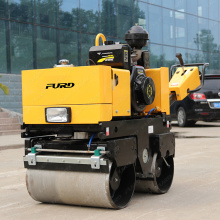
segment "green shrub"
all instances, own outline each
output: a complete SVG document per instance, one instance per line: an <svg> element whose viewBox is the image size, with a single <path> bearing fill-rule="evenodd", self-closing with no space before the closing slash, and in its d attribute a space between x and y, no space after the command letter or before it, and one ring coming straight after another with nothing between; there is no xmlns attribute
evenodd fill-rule
<svg viewBox="0 0 220 220"><path fill-rule="evenodd" d="M7 95L9 94L9 88L6 86L0 83L0 89L2 89L6 96ZM0 77L2 77L1 75Z"/></svg>

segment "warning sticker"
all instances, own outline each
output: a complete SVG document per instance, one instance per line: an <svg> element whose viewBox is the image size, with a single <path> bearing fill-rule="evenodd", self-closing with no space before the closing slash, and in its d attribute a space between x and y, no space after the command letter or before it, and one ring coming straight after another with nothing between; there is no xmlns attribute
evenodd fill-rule
<svg viewBox="0 0 220 220"><path fill-rule="evenodd" d="M180 84L178 83L172 83L171 86L178 86Z"/></svg>
<svg viewBox="0 0 220 220"><path fill-rule="evenodd" d="M106 61L113 61L114 60L114 56L113 55L109 55L107 56L102 58L97 61L97 63L100 63Z"/></svg>
<svg viewBox="0 0 220 220"><path fill-rule="evenodd" d="M128 62L128 50L124 50L124 62Z"/></svg>
<svg viewBox="0 0 220 220"><path fill-rule="evenodd" d="M106 127L106 136L109 136L109 127Z"/></svg>
<svg viewBox="0 0 220 220"><path fill-rule="evenodd" d="M153 124L152 126L148 126L148 133L150 134L154 132L154 129Z"/></svg>

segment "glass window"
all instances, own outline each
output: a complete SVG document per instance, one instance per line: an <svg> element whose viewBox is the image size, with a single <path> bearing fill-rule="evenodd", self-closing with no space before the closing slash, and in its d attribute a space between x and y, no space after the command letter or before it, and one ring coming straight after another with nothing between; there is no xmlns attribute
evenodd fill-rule
<svg viewBox="0 0 220 220"><path fill-rule="evenodd" d="M136 23L141 26L146 30L148 31L149 26L148 25L148 4L141 2L137 2L137 0L134 4L134 21L135 25Z"/></svg>
<svg viewBox="0 0 220 220"><path fill-rule="evenodd" d="M163 9L163 44L170 45L176 46L175 45L175 24L174 15L174 11L167 9Z"/></svg>
<svg viewBox="0 0 220 220"><path fill-rule="evenodd" d="M199 26L199 31L197 36L195 40L196 44L197 44L197 48L199 47L200 50L207 51L209 50L209 38L210 32L208 26L208 20L203 18L198 18Z"/></svg>
<svg viewBox="0 0 220 220"><path fill-rule="evenodd" d="M133 0L118 0L117 3L117 7L118 15L117 20L118 18L118 28L117 26L118 37L123 38L124 40L125 33L132 27L133 23L133 12L132 14L133 8Z"/></svg>
<svg viewBox="0 0 220 220"><path fill-rule="evenodd" d="M175 64L175 57L176 59L175 51L175 47L163 46L163 58L164 58L163 62L163 66L171 68L170 67Z"/></svg>
<svg viewBox="0 0 220 220"><path fill-rule="evenodd" d="M51 1L45 0L39 0L37 1L36 2L36 22L39 24L52 26L56 26L57 24L57 14L58 4L57 0L49 0Z"/></svg>
<svg viewBox="0 0 220 220"><path fill-rule="evenodd" d="M164 0L166 1L163 0L162 3L163 7L166 7L171 9L175 9L174 0Z"/></svg>
<svg viewBox="0 0 220 220"><path fill-rule="evenodd" d="M209 73L212 74L219 74L219 53L208 53L209 57Z"/></svg>
<svg viewBox="0 0 220 220"><path fill-rule="evenodd" d="M10 22L10 42L11 48L10 46L11 64L11 72L14 73L21 73L21 70L32 69L33 69L33 38L32 40L33 32L32 28L33 29L32 25L14 22Z"/></svg>
<svg viewBox="0 0 220 220"><path fill-rule="evenodd" d="M32 22L33 16L33 0L24 1L20 0L9 0L9 11L10 19L21 21L28 22Z"/></svg>
<svg viewBox="0 0 220 220"><path fill-rule="evenodd" d="M218 10L219 6L218 8L219 0L209 0L209 18L217 21L218 19Z"/></svg>
<svg viewBox="0 0 220 220"><path fill-rule="evenodd" d="M197 15L198 13L198 4L197 0L187 0L187 13L194 14L192 15Z"/></svg>
<svg viewBox="0 0 220 220"><path fill-rule="evenodd" d="M162 49L162 45L158 45L150 43L152 44L148 45L150 46L150 68L159 68L163 66L163 58Z"/></svg>
<svg viewBox="0 0 220 220"><path fill-rule="evenodd" d="M95 42L95 39L96 35L81 34L81 65L83 66L87 65L86 64L87 59L89 59L89 51L90 47L94 46Z"/></svg>
<svg viewBox="0 0 220 220"><path fill-rule="evenodd" d="M37 30L37 68L52 68L57 62L57 38L56 29L44 27L39 27L38 25Z"/></svg>
<svg viewBox="0 0 220 220"><path fill-rule="evenodd" d="M197 44L195 42L196 36L197 38L198 30L198 17L189 15L187 15L187 26L188 30L187 35L188 33L188 39L187 44L188 42L188 48L193 49L199 49Z"/></svg>
<svg viewBox="0 0 220 220"><path fill-rule="evenodd" d="M102 0L101 3L100 15L101 33L103 33L105 35L112 36L116 37L117 35L117 25L116 8L116 0Z"/></svg>
<svg viewBox="0 0 220 220"><path fill-rule="evenodd" d="M191 63L197 63L204 62L202 58L200 57L202 57L202 53L201 51L193 50L188 49L188 62Z"/></svg>
<svg viewBox="0 0 220 220"><path fill-rule="evenodd" d="M7 14L8 16L7 11L8 11L7 8L7 0L0 0L0 17L5 18L7 18Z"/></svg>
<svg viewBox="0 0 220 220"><path fill-rule="evenodd" d="M220 4L219 2L218 12L219 18L218 18L220 22Z"/></svg>
<svg viewBox="0 0 220 220"><path fill-rule="evenodd" d="M175 0L175 6L176 10L183 12L186 12L186 0Z"/></svg>
<svg viewBox="0 0 220 220"><path fill-rule="evenodd" d="M209 41L209 51L212 52L217 52L219 43L219 34L218 32L219 24L218 22L209 20L209 28L210 32Z"/></svg>
<svg viewBox="0 0 220 220"><path fill-rule="evenodd" d="M5 22L7 21L0 20L0 46L1 44L0 49L0 61L1 59L0 66L0 73L6 73L7 71L7 60L6 55L7 57L6 50L6 31Z"/></svg>
<svg viewBox="0 0 220 220"><path fill-rule="evenodd" d="M60 30L60 58L63 59L68 59L70 63L76 66L78 65L78 51L80 48L80 44L79 39L78 37L79 33L68 31L66 31Z"/></svg>
<svg viewBox="0 0 220 220"><path fill-rule="evenodd" d="M89 0L91 1L85 0L80 0L80 9L81 27L81 31L84 32L89 33L93 33L98 34L99 30L99 1L97 0Z"/></svg>
<svg viewBox="0 0 220 220"><path fill-rule="evenodd" d="M62 28L67 28L75 30L80 30L79 11L79 1L65 0L61 1L59 1L59 26Z"/></svg>
<svg viewBox="0 0 220 220"><path fill-rule="evenodd" d="M162 9L161 7L153 6L154 5L149 5L149 34L150 42L156 43L160 43L161 45L162 41Z"/></svg>
<svg viewBox="0 0 220 220"><path fill-rule="evenodd" d="M176 39L176 46L181 47L187 47L187 35L186 18L186 14L179 12L175 12L176 25L175 29Z"/></svg>
<svg viewBox="0 0 220 220"><path fill-rule="evenodd" d="M149 3L159 5L161 6L162 2L162 0L148 0Z"/></svg>
<svg viewBox="0 0 220 220"><path fill-rule="evenodd" d="M209 1L207 0L198 0L198 16L199 16L203 17L208 18L209 10L208 11L209 5Z"/></svg>
<svg viewBox="0 0 220 220"><path fill-rule="evenodd" d="M203 63L208 62L207 53L202 51L198 51L197 53L199 54L198 61L198 62ZM200 67L201 70L200 71L203 69L201 68Z"/></svg>

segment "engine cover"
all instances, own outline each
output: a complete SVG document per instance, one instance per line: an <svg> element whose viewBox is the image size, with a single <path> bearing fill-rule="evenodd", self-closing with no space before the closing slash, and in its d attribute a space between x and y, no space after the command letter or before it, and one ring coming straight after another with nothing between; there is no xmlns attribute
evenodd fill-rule
<svg viewBox="0 0 220 220"><path fill-rule="evenodd" d="M111 44L113 45L94 46L90 48L89 54L90 64L92 65L96 64L97 65L105 65L110 66L115 68L119 68L126 69L130 70L130 64L131 60L130 55L131 54L129 45L125 44Z"/></svg>
<svg viewBox="0 0 220 220"><path fill-rule="evenodd" d="M155 86L153 81L152 78L146 76L144 68L140 66L133 66L131 77L131 100L132 108L134 112L143 112L147 105L149 105L153 103L155 96Z"/></svg>

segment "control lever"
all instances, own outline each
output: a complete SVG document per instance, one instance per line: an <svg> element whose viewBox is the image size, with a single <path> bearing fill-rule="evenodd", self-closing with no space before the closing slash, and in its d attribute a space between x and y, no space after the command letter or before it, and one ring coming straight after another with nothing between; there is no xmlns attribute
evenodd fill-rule
<svg viewBox="0 0 220 220"><path fill-rule="evenodd" d="M181 65L182 67L184 64L182 57L182 54L180 53L176 53L176 57L178 58Z"/></svg>
<svg viewBox="0 0 220 220"><path fill-rule="evenodd" d="M181 74L184 74L184 63L182 58L182 54L180 53L176 53L176 56L179 60L180 64L182 68L183 73Z"/></svg>

